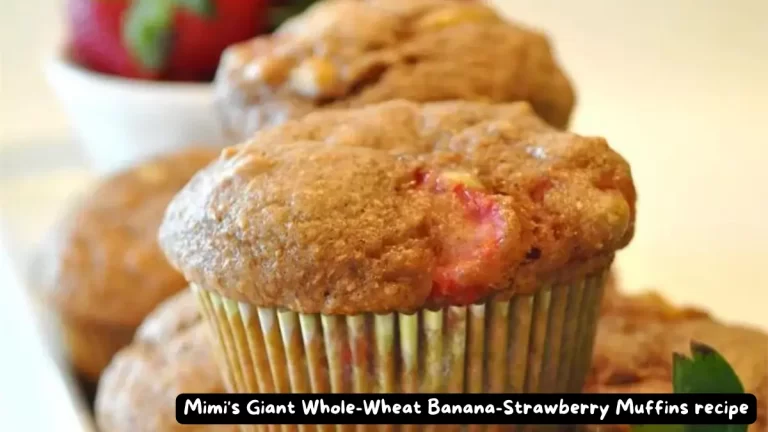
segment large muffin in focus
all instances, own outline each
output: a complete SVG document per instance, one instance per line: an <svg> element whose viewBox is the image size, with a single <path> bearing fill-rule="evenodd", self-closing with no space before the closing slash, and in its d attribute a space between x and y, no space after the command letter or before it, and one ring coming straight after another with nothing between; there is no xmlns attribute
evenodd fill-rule
<svg viewBox="0 0 768 432"><path fill-rule="evenodd" d="M195 173L218 155L218 149L192 148L145 162L140 165L103 179L71 208L67 215L54 229L38 255L33 277L37 297L56 322L56 326L61 332L59 341L77 373L88 383L95 383L114 353L131 341L136 328L157 305L186 286L185 278L169 265L157 244L157 231L168 203Z"/></svg>
<svg viewBox="0 0 768 432"><path fill-rule="evenodd" d="M95 404L95 415L99 430L113 432L237 432L237 425L181 425L176 421L175 412L176 395L183 393L221 393L227 391L224 381L219 374L209 343L208 327L203 324L196 306L195 297L188 291L183 291L160 305L138 329L135 340L116 355L105 371L100 381Z"/></svg>
<svg viewBox="0 0 768 432"><path fill-rule="evenodd" d="M225 128L234 140L244 140L256 130L302 116L319 108L337 108L356 107L396 99L404 99L420 102L463 100L501 102L528 101L539 116L558 128L566 128L575 102L574 90L558 63L548 40L543 34L506 20L484 3L450 0L327 0L314 5L304 13L289 20L274 33L232 46L224 53L216 78L217 99Z"/></svg>
<svg viewBox="0 0 768 432"><path fill-rule="evenodd" d="M579 136L554 129L538 117L526 102L502 105L466 102L416 103L400 100L355 109L319 111L256 134L251 141L224 150L218 160L197 174L170 204L160 231L160 242L168 258L192 284L227 363L225 371L237 392L541 392L580 391L588 367L606 273L617 250L627 245L633 236L635 192L628 163L600 138Z"/></svg>

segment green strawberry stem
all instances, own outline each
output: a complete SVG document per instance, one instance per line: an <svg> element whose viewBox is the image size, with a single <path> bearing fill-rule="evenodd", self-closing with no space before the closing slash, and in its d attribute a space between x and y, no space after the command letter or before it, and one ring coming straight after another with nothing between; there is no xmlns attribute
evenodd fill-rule
<svg viewBox="0 0 768 432"><path fill-rule="evenodd" d="M673 393L686 394L716 393L735 394L744 393L744 387L734 370L724 357L713 348L699 342L691 341L691 357L676 353L673 356ZM748 428L746 425L632 425L632 432L746 432Z"/></svg>
<svg viewBox="0 0 768 432"><path fill-rule="evenodd" d="M146 70L154 72L161 71L166 64L172 47L173 31L173 16L176 7L182 8L208 20L215 15L215 7L214 0L133 0L127 12L123 26L123 38L129 52Z"/></svg>

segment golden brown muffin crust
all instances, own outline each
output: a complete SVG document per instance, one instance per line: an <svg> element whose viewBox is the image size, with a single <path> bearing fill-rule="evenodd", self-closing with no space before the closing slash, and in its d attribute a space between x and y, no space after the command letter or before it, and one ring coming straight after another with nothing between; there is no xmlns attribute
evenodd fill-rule
<svg viewBox="0 0 768 432"><path fill-rule="evenodd" d="M567 126L575 98L571 84L556 62L547 38L542 34L506 21L490 7L479 2L440 0L331 0L316 4L303 14L285 23L275 35L261 37L233 46L224 54L216 80L217 93L224 122L238 139L243 139L259 129L302 116L319 108L355 107L396 99L404 99L420 102L463 100L506 102L528 101L539 115L554 126L562 128Z"/></svg>
<svg viewBox="0 0 768 432"><path fill-rule="evenodd" d="M89 386L96 384L101 373L111 360L115 353L131 342L134 336L135 327L103 325L62 316L57 324L56 335L60 338L54 342L61 349L77 374L79 379Z"/></svg>
<svg viewBox="0 0 768 432"><path fill-rule="evenodd" d="M119 352L105 371L100 382L96 400L96 418L100 430L114 432L229 431L237 431L237 426L179 425L175 417L175 400L179 393L220 393L226 391L209 345L207 324L200 322L161 344L137 342Z"/></svg>
<svg viewBox="0 0 768 432"><path fill-rule="evenodd" d="M175 397L181 393L217 393L226 391L225 384L219 373L212 350L209 345L209 330L194 307L195 299L190 291L186 290L160 305L139 328L134 343L118 353L105 371L99 384L95 406L97 422L100 430L112 432L237 432L237 426L181 425L175 421Z"/></svg>
<svg viewBox="0 0 768 432"><path fill-rule="evenodd" d="M462 102L450 102L421 105L404 101L394 101L359 109L319 112L256 135L250 142L224 150L220 159L197 175L170 205L160 232L160 242L170 260L192 283L259 306L282 307L306 313L344 313L402 311L441 305L431 294L434 278L444 276L458 284L489 290L482 295L516 292L524 293L557 277L565 281L609 264L615 250L627 244L633 233L635 193L628 164L600 138L587 138L554 130L539 120L525 103L502 105Z"/></svg>
<svg viewBox="0 0 768 432"><path fill-rule="evenodd" d="M754 329L724 324L714 320L704 312L694 308L680 308L673 306L655 293L637 296L625 296L604 311L599 322L592 367L584 390L593 393L667 393L672 391L672 362L674 352L689 354L691 340L710 345L723 355L734 368L744 385L746 392L755 394L758 400L758 421L749 428L750 432L765 431L768 426L768 412L763 401L768 400L768 334ZM629 431L628 426L602 426L591 429L600 432Z"/></svg>
<svg viewBox="0 0 768 432"><path fill-rule="evenodd" d="M212 149L198 148L162 157L110 177L102 181L76 204L63 222L53 231L51 241L44 245L37 278L44 298L62 312L80 319L130 327L136 327L150 311L163 300L186 286L184 278L168 264L157 243L157 231L167 205L175 194L184 186L194 173L215 158L219 151Z"/></svg>

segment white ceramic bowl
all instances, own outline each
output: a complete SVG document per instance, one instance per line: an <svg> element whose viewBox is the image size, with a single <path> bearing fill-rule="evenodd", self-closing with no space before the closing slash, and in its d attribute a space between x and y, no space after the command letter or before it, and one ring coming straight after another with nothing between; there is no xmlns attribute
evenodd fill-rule
<svg viewBox="0 0 768 432"><path fill-rule="evenodd" d="M93 72L71 62L62 53L52 57L46 68L46 75L55 92L68 114L83 150L97 172L102 173L112 172L126 168L148 158L187 147L200 145L223 146L224 140L214 106L214 90L210 83L190 83L156 82L127 79Z"/></svg>

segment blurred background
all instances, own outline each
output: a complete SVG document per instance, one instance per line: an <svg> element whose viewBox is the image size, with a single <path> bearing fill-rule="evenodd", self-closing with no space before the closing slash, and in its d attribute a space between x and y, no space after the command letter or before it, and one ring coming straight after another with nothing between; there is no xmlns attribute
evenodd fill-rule
<svg viewBox="0 0 768 432"><path fill-rule="evenodd" d="M637 235L631 246L619 255L618 265L627 290L658 289L675 301L703 306L721 318L768 328L768 272L764 272L768 257L768 135L768 0L648 0L640 2L619 2L611 0L498 0L494 3L515 19L546 31L552 38L557 54L576 85L579 104L571 127L578 133L603 136L631 162L640 197ZM22 294L16 287L29 250L55 216L65 198L87 186L93 177L74 141L69 122L45 80L44 62L63 42L62 2L50 0L4 0L0 21L0 246L7 259L0 269L0 287L4 299L0 304L0 337L12 337L20 346L28 340L20 322L26 320ZM7 407L5 398L13 397L0 380L0 407ZM0 369L12 376L16 371L0 363ZM46 385L48 377L40 377L41 386Z"/></svg>

